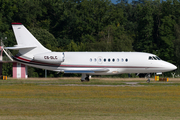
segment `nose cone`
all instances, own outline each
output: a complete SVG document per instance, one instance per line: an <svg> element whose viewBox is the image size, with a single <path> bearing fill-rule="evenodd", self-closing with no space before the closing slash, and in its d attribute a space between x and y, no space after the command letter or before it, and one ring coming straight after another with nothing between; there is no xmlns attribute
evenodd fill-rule
<svg viewBox="0 0 180 120"><path fill-rule="evenodd" d="M168 67L172 70L174 70L178 68L174 65L172 64Z"/></svg>
<svg viewBox="0 0 180 120"><path fill-rule="evenodd" d="M165 70L167 71L171 71L176 69L178 68L174 65L168 62L166 62L165 65Z"/></svg>

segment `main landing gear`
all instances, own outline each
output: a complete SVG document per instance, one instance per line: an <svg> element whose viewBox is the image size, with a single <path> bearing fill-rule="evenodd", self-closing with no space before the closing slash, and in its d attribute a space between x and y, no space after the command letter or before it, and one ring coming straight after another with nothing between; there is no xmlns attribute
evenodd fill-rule
<svg viewBox="0 0 180 120"><path fill-rule="evenodd" d="M82 73L81 82L89 82L89 75L83 74Z"/></svg>

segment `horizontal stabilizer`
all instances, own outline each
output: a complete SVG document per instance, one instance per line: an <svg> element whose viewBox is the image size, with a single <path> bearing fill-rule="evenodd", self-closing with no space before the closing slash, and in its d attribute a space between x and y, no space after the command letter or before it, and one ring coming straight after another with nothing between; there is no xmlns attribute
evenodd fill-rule
<svg viewBox="0 0 180 120"><path fill-rule="evenodd" d="M16 50L23 49L36 48L38 46L24 46L16 45L13 47L5 47L5 49L9 49Z"/></svg>
<svg viewBox="0 0 180 120"><path fill-rule="evenodd" d="M108 69L97 69L93 70L64 70L64 73L91 73L102 72L106 72L110 70Z"/></svg>

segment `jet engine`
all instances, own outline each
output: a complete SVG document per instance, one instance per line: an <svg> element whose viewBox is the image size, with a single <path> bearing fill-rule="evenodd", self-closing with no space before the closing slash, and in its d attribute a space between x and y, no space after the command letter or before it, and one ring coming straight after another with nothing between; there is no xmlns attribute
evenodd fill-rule
<svg viewBox="0 0 180 120"><path fill-rule="evenodd" d="M60 52L50 52L46 53L38 54L34 55L33 60L35 61L47 63L55 64L59 64L63 62L64 62L64 53Z"/></svg>

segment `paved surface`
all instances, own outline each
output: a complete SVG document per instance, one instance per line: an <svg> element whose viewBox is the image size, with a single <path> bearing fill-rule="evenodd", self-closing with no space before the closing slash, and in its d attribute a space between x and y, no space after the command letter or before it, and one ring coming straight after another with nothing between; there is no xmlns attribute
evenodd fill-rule
<svg viewBox="0 0 180 120"><path fill-rule="evenodd" d="M112 81L110 80L117 81L142 81L146 82L147 78L105 78L95 77L90 78L93 80L93 79L96 80L94 79L103 80L109 80ZM80 80L81 77L60 77L58 78L26 78L29 80L62 80L60 79L65 80L63 79L72 80L74 79L75 80ZM180 78L169 78L169 82L172 81L179 81L180 83ZM14 78L8 77L8 79L16 79L18 78ZM151 78L151 82L155 81L154 80L154 78Z"/></svg>

